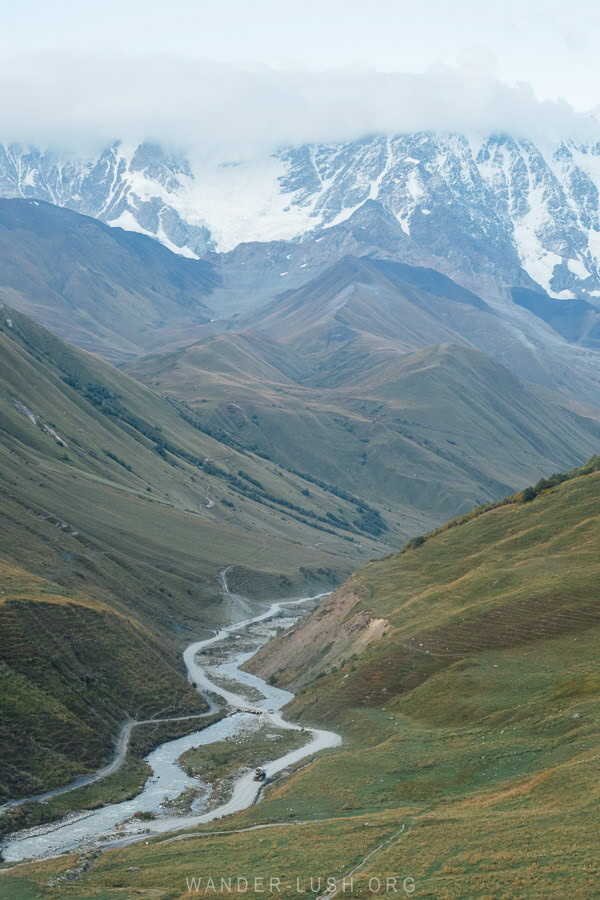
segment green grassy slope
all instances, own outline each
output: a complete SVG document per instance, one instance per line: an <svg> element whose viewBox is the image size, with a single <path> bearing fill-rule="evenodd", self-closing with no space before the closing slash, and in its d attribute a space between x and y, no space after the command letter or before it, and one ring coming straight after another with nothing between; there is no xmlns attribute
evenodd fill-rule
<svg viewBox="0 0 600 900"><path fill-rule="evenodd" d="M285 684L304 685L291 708L298 717L337 724L348 736L348 749L316 765L311 777L313 791L324 790L329 814L356 814L416 803L424 813L406 852L430 892L459 896L508 891L507 896L558 896L567 884L582 898L597 883L598 869L592 862L593 812L599 801L594 762L600 749L600 670L596 650L600 630L599 558L600 526L600 458L596 459L569 480L552 487L540 483L536 498L523 504L520 498L440 530L415 549L366 565L309 620L255 661L253 667ZM305 812L296 805L307 777L281 791L281 802ZM520 852L517 835L526 822L530 853ZM403 846L387 862L401 864ZM551 867L543 878L536 857ZM569 837L561 844L560 829Z"/></svg>
<svg viewBox="0 0 600 900"><path fill-rule="evenodd" d="M187 401L203 420L288 467L305 472L365 497L380 509L401 536L427 529L426 523L437 523L534 480L543 472L579 464L596 449L600 431L597 411L567 409L561 397L538 395L490 357L468 346L444 345L405 354L396 341L364 334L314 357L299 354L261 334L250 331L218 335L174 353L146 357L129 365L127 370L161 393Z"/></svg>
<svg viewBox="0 0 600 900"><path fill-rule="evenodd" d="M96 220L47 203L22 199L0 199L0 298L75 344L114 361L130 358L158 346L165 347L189 342L192 335L200 336L212 316L205 303L220 279L209 264L173 254L158 242L143 235L108 227Z"/></svg>
<svg viewBox="0 0 600 900"><path fill-rule="evenodd" d="M0 600L0 707L2 711L0 726L0 801L66 782L70 777L95 768L104 757L126 713L135 718L154 716L159 708L173 710L172 714L201 711L205 704L182 677L176 656L169 652L169 645L129 615L122 614L83 591L68 591L3 559L0 563L0 582L3 588Z"/></svg>
<svg viewBox="0 0 600 900"><path fill-rule="evenodd" d="M71 347L9 307L0 307L0 658L3 662L2 733L11 748L3 758L0 797L64 781L70 772L98 764L107 756L120 721L127 717L202 704L183 676L180 650L188 640L243 612L223 597L217 575L228 565L230 587L256 599L318 591L347 575L358 561L381 551L387 545L363 527L364 506L313 486L306 497L307 482L274 464L217 439L199 428L191 411L170 402L105 363ZM41 586L32 592L28 580L39 578ZM8 578L13 569L23 575Z"/></svg>
<svg viewBox="0 0 600 900"><path fill-rule="evenodd" d="M539 486L537 497L525 504L520 497L442 529L417 548L366 565L294 631L274 640L252 661L252 668L301 689L288 711L302 721L324 723L343 732L344 744L270 788L260 804L221 824L218 834L210 824L183 842L164 838L106 853L73 887L63 887L65 897L117 896L119 891L153 890L160 899L186 897L186 877L240 871L249 879L272 874L293 887L284 896L310 890L310 878L345 877L364 859L354 876L353 896L370 897L369 879L414 878L417 897L587 898L598 893L597 814L600 797L597 762L600 751L599 575L600 507L600 458L590 465L555 487ZM15 869L13 883L30 890L76 865L76 857ZM236 830L277 822L263 832ZM251 884L247 896L260 896Z"/></svg>
<svg viewBox="0 0 600 900"><path fill-rule="evenodd" d="M389 558L365 565L317 612L322 648L329 642L328 617L347 627L355 618L362 623L350 642L340 633L343 650L333 644L327 651L333 663L352 650L352 640L362 644L369 629L373 633L357 667L323 680L296 703L307 708L314 700L320 709L329 702L328 713L339 707L342 696L372 706L396 696L405 701L405 691L470 654L519 646L594 627L599 610L596 583L598 562L596 552L600 521L597 508L600 491L600 475L591 466L574 472L587 472L540 493L531 503L522 503L520 494L486 512L482 510L449 523L417 546ZM288 642L301 644L302 630L312 628L314 620L308 620ZM304 680L301 672L294 672L294 680ZM313 645L316 660L320 648ZM272 666L277 665L271 648Z"/></svg>

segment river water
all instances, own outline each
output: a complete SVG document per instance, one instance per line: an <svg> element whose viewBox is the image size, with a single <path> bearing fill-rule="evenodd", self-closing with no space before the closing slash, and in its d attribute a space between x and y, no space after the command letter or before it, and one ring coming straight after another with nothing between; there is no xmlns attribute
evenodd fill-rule
<svg viewBox="0 0 600 900"><path fill-rule="evenodd" d="M238 668L274 633L266 627L257 635L257 626L281 615L283 611L314 598L300 600L272 604L266 612L224 628L212 638L189 645L184 652L184 660L190 679L202 693L209 692L218 695L237 712L200 731L162 744L145 758L153 771L142 791L133 799L94 810L81 812L49 825L13 834L0 848L6 861L48 857L79 849L114 846L143 839L153 835L202 824L242 810L254 803L262 786L253 780L253 772L246 772L235 779L230 800L207 812L202 810L210 791L198 780L187 776L177 761L186 750L218 742L257 727L257 713L261 722L285 729L299 730L300 726L287 722L279 712L294 695ZM247 637L252 634L255 645L253 651L241 653L232 650L230 658L215 669L218 674L260 691L264 699L249 701L245 696L211 681L205 662L196 660L199 653L233 636ZM332 732L307 728L307 743L264 766L268 778L318 751L339 745L342 737ZM176 815L163 805L191 788L200 792L201 797L193 803L193 813ZM154 813L157 817L146 822L131 817L143 812Z"/></svg>

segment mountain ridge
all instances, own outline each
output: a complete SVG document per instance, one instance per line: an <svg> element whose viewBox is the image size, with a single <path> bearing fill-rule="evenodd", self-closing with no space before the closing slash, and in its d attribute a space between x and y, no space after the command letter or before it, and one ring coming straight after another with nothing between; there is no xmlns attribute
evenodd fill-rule
<svg viewBox="0 0 600 900"><path fill-rule="evenodd" d="M439 135L423 132L388 136L373 136L338 144L308 145L284 148L257 160L206 159L193 165L182 152L170 152L151 142L128 148L118 142L91 157L63 156L57 152L6 144L0 149L0 194L48 200L113 224L151 234L178 252L193 256L231 250L244 241L295 241L338 225L369 200L377 200L390 212L406 235L405 243L451 265L450 276L464 275L497 295L516 285L530 286L532 281L558 298L600 296L600 236L598 146L566 141L539 147L529 140L494 134L474 141L460 134Z"/></svg>
<svg viewBox="0 0 600 900"><path fill-rule="evenodd" d="M600 357L595 349L595 331L600 320L594 308L585 301L558 301L528 289L513 289L514 300L493 301L484 299L437 270L371 255L357 257L350 254L335 261L299 287L281 292L247 314L232 317L230 328L257 328L296 350L314 354L352 339L357 333L391 339L407 352L438 343L449 342L473 346L490 355L520 378L594 406L598 405L600 369Z"/></svg>
<svg viewBox="0 0 600 900"><path fill-rule="evenodd" d="M210 263L187 259L172 253L158 242L143 235L108 226L95 219L41 201L18 199L0 199L0 295L12 306L33 317L65 338L117 362L147 351L157 342L175 345L190 333L200 335L213 316L205 303L220 280Z"/></svg>
<svg viewBox="0 0 600 900"><path fill-rule="evenodd" d="M480 497L498 497L527 478L526 471L544 471L550 466L576 463L595 449L600 435L596 411L573 406L556 394L540 394L492 358L464 341L408 350L390 334L387 338L361 331L307 353L292 343L278 342L268 334L231 330L170 354L147 356L128 365L125 369L154 390L187 403L203 421L293 470L312 473L315 477L361 495L381 509L396 531L403 515L413 530L415 515L442 519L445 513L472 507ZM575 441L583 455L573 455Z"/></svg>

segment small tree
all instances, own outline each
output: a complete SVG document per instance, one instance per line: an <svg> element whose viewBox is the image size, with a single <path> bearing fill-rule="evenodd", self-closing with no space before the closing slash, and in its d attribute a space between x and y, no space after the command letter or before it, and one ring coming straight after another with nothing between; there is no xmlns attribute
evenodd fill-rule
<svg viewBox="0 0 600 900"><path fill-rule="evenodd" d="M523 490L521 497L521 502L524 503L530 502L538 495L533 487L530 486Z"/></svg>

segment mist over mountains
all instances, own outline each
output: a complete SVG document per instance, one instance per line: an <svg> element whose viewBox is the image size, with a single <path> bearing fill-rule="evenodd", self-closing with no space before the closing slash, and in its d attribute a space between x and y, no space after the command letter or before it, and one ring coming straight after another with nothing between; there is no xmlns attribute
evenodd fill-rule
<svg viewBox="0 0 600 900"><path fill-rule="evenodd" d="M76 150L102 147L118 138L132 145L148 140L184 149L191 154L260 155L282 146L348 142L368 135L420 132L511 135L536 141L574 140L580 143L598 141L598 122L585 99L539 99L532 86L521 78L510 84L499 76L496 54L480 45L461 50L454 64L437 62L413 71L381 71L377 64L358 63L315 69L289 59L271 63L251 61L230 62L161 53L138 55L91 51L84 54L71 47L67 51L5 52L0 63L0 91L3 140Z"/></svg>

